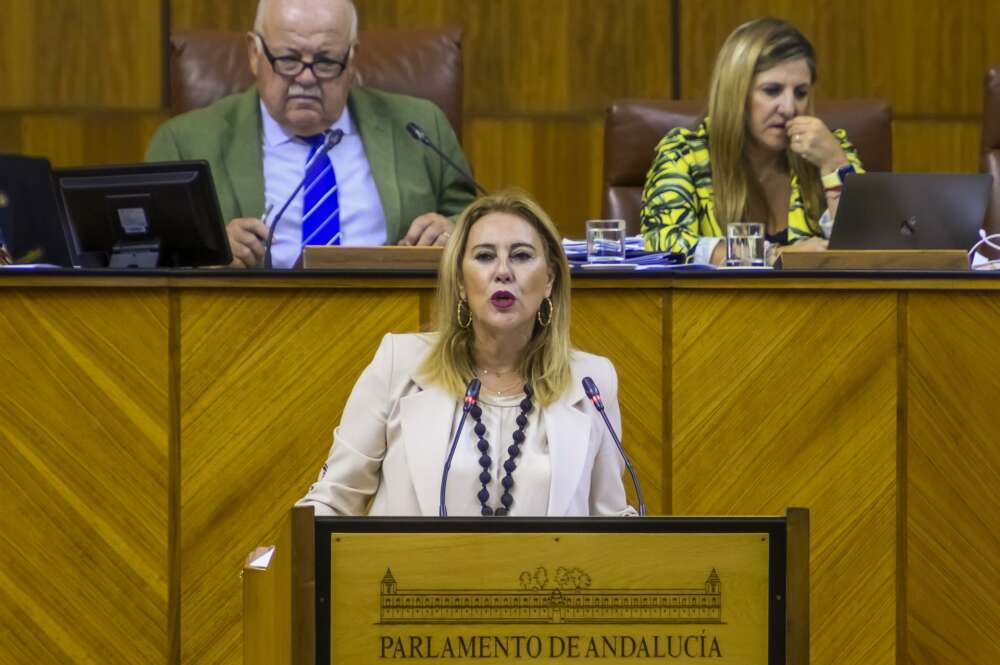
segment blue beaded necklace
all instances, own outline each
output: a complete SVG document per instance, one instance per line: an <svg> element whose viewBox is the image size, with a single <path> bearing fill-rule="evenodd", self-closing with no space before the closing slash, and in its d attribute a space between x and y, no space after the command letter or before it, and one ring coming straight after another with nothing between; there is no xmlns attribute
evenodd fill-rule
<svg viewBox="0 0 1000 665"><path fill-rule="evenodd" d="M481 454L478 462L483 469L479 477L483 488L476 494L481 504L483 516L507 516L513 503L512 489L514 484L513 473L516 468L516 459L520 454L520 447L525 439L524 431L528 423L527 414L534 408L531 399L533 393L529 383L524 388L525 397L520 403L520 412L516 419L517 428L512 435L513 443L507 448L508 458L503 465L505 475L501 482L504 491L500 499L501 505L494 509L487 505L490 497L488 486L492 479L490 472L492 460L489 454L489 444L485 437L486 429L481 421L482 411L477 402L469 411L476 424L474 430L478 438L477 447Z"/></svg>

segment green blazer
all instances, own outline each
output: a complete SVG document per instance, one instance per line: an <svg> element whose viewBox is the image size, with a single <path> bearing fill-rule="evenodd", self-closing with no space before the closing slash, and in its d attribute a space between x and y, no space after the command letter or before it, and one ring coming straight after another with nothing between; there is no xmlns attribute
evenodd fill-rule
<svg viewBox="0 0 1000 665"><path fill-rule="evenodd" d="M415 141L404 129L409 121L419 124L434 142L459 165L469 169L457 138L444 113L432 103L426 100L355 86L349 94L348 107L360 134L386 217L388 244L396 244L405 234L414 218L431 211L450 217L459 214L473 201L475 192L452 168L426 147ZM162 125L152 137L145 156L146 161L208 160L224 219L261 216L265 206L264 192L261 109L256 87L244 92L226 97L207 107L176 116Z"/></svg>

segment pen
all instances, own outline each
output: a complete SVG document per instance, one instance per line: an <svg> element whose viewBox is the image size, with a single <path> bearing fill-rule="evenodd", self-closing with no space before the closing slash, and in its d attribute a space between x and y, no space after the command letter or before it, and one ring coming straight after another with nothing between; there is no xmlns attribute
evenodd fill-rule
<svg viewBox="0 0 1000 665"><path fill-rule="evenodd" d="M267 227L268 225L268 218L272 211L274 206L273 204L268 204L266 207L264 212L261 218L262 223Z"/></svg>

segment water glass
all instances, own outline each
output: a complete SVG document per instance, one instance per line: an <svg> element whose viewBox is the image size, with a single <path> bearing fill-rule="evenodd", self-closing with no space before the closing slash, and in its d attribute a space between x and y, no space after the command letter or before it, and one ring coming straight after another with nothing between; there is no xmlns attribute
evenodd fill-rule
<svg viewBox="0 0 1000 665"><path fill-rule="evenodd" d="M726 247L726 266L733 267L762 267L766 265L765 258L764 225L759 223L732 223L727 226Z"/></svg>
<svg viewBox="0 0 1000 665"><path fill-rule="evenodd" d="M626 228L624 220L588 220L586 224L587 240L587 263L601 263L624 262L626 254Z"/></svg>

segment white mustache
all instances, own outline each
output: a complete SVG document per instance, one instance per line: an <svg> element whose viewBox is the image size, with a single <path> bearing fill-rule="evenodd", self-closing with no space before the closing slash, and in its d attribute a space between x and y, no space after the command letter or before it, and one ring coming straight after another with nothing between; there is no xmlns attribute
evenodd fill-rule
<svg viewBox="0 0 1000 665"><path fill-rule="evenodd" d="M320 98L322 94L319 86L314 86L306 87L296 83L292 83L289 88L287 95L290 97L295 96L302 96Z"/></svg>

